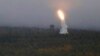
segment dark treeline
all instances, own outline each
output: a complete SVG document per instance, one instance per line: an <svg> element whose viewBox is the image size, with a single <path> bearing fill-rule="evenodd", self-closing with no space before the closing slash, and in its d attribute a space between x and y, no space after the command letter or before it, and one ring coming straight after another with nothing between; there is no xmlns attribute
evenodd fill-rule
<svg viewBox="0 0 100 56"><path fill-rule="evenodd" d="M51 25L50 28L46 29L33 27L32 28L24 27L0 27L0 50L1 48L0 55L3 56L7 56L5 55L10 56L34 56L32 55L39 56L49 56L47 55L54 56L65 56L67 55L74 56L72 55L77 56L89 56L93 55L93 56L97 55L95 56L100 56L100 32L92 31L83 30L69 29L69 33L68 36L63 36L63 38L60 34L59 36L59 29L55 29L54 26Z"/></svg>

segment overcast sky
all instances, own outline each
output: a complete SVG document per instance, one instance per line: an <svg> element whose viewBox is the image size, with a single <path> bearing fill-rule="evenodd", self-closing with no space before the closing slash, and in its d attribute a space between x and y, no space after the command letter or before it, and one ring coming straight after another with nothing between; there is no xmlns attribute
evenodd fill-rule
<svg viewBox="0 0 100 56"><path fill-rule="evenodd" d="M43 27L47 27L51 24L53 24L57 26L60 26L60 24L59 20L56 15L55 16L56 10L57 8L61 8L59 1L60 2L64 2L64 9L67 8L67 0L54 0L56 1L52 0L0 0L0 26L32 26L30 27L36 26ZM69 12L70 16L69 21L67 21L67 22L69 26L69 27L74 28L90 29L100 30L100 0L74 0L75 2L75 6L73 6L73 9L70 9L70 14Z"/></svg>

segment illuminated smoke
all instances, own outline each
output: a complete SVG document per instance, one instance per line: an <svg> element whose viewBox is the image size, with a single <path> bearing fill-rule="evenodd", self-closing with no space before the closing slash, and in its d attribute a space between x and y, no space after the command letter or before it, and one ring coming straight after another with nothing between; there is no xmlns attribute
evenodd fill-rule
<svg viewBox="0 0 100 56"><path fill-rule="evenodd" d="M59 33L62 34L68 34L67 26L65 20L65 16L63 11L59 9L57 12L58 15L61 21L61 28Z"/></svg>

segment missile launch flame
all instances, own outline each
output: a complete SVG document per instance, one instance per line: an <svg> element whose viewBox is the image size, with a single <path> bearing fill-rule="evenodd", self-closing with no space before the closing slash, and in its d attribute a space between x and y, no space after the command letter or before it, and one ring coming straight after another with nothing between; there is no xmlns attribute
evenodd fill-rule
<svg viewBox="0 0 100 56"><path fill-rule="evenodd" d="M66 26L65 16L63 11L59 9L60 10L57 10L58 17L60 18L61 22L61 28L59 33L62 34L68 34L67 25Z"/></svg>
<svg viewBox="0 0 100 56"><path fill-rule="evenodd" d="M65 20L65 16L63 11L62 10L58 10L57 13L60 19L63 21Z"/></svg>

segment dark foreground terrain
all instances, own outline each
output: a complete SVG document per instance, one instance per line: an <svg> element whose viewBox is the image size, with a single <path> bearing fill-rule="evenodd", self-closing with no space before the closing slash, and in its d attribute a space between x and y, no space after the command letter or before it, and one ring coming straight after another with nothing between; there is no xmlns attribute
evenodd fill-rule
<svg viewBox="0 0 100 56"><path fill-rule="evenodd" d="M69 35L67 36L63 36L59 35L57 30L44 29L34 28L22 28L12 27L14 28L8 27L0 27L0 56L100 56L100 32L90 31L81 30L77 30L69 29Z"/></svg>

